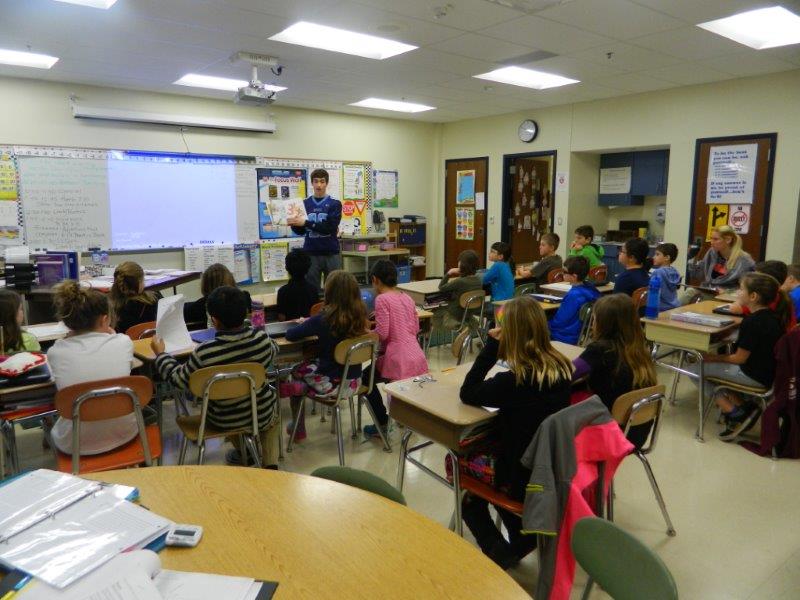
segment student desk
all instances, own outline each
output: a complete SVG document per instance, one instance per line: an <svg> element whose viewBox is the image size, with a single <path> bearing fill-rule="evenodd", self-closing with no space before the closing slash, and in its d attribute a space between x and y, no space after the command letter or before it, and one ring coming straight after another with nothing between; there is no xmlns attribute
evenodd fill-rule
<svg viewBox="0 0 800 600"><path fill-rule="evenodd" d="M164 568L184 571L207 572L279 582L275 600L342 598L361 598L376 594L403 598L483 598L524 599L530 597L520 586L473 545L411 509L371 493L328 480L288 472L249 468L207 465L203 466L168 466L112 471L88 475L90 479L135 486L140 490L142 505L175 522L203 525L204 535L197 548L166 548L158 554Z"/></svg>
<svg viewBox="0 0 800 600"><path fill-rule="evenodd" d="M553 312L557 311L561 304L560 302L543 302L536 300L541 307L545 313ZM496 307L502 306L510 301L511 299L506 300L502 300L494 301L491 303Z"/></svg>
<svg viewBox="0 0 800 600"><path fill-rule="evenodd" d="M546 293L554 295L565 296L568 290L563 286L571 284L561 283L551 283L547 284L543 284L539 287L544 291L541 293ZM597 287L598 292L603 295L612 293L614 286L611 282Z"/></svg>
<svg viewBox="0 0 800 600"><path fill-rule="evenodd" d="M364 263L364 271L369 279L369 267L371 259L378 260L384 258L391 260L391 257L409 257L410 251L406 248L398 248L389 250L375 250L361 251L349 250L341 251L342 259L348 258L357 259L363 259Z"/></svg>
<svg viewBox="0 0 800 600"><path fill-rule="evenodd" d="M250 295L253 302L261 302L265 310L273 309L277 307L277 292L272 292L270 293Z"/></svg>
<svg viewBox="0 0 800 600"><path fill-rule="evenodd" d="M431 295L440 295L439 286L441 279L429 279L406 283L401 283L397 285L397 289L410 296L417 306L428 307L438 303L428 301Z"/></svg>
<svg viewBox="0 0 800 600"><path fill-rule="evenodd" d="M736 291L728 291L722 293L718 295L714 298L715 301L729 303L737 301L737 296Z"/></svg>
<svg viewBox="0 0 800 600"><path fill-rule="evenodd" d="M738 317L714 314L712 310L720 305L717 301L709 300L680 307L660 313L657 319L643 318L646 339L654 343L652 354L657 365L673 370L676 374L684 374L698 380L698 426L696 434L697 440L703 442L704 422L707 409L704 396L704 382L703 353L711 352L723 344L727 343L740 324L742 319ZM733 323L720 327L713 327L671 320L671 314L679 312L693 312L732 319ZM661 345L670 346L682 352L677 366L658 359L658 350ZM685 354L693 355L697 360L699 368L697 374L682 368ZM660 357L665 359L671 352Z"/></svg>
<svg viewBox="0 0 800 600"><path fill-rule="evenodd" d="M460 388L473 363L468 363L433 374L435 381L418 383L411 378L386 384L385 390L390 397L389 406L389 415L407 428L401 440L397 479L397 486L402 492L406 462L413 464L454 491L456 532L461 536L462 530L460 497L461 493L458 469L454 469L452 484L440 475L421 463L410 454L435 442L445 447L454 464L458 464L458 453L464 450L459 443L475 427L493 419L496 414L483 408L463 404L460 399ZM572 361L583 352L583 348L553 341L554 346ZM415 433L430 440L408 449L409 438ZM486 377L490 377L504 369L497 364Z"/></svg>

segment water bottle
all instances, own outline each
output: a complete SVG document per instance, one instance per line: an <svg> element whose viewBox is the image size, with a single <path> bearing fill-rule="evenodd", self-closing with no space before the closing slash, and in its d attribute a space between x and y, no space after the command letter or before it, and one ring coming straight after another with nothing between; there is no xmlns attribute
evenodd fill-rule
<svg viewBox="0 0 800 600"><path fill-rule="evenodd" d="M653 275L650 280L648 289L647 300L645 311L645 317L654 319L658 317L660 300L661 280L658 275Z"/></svg>
<svg viewBox="0 0 800 600"><path fill-rule="evenodd" d="M265 325L265 315L264 306L262 302L257 301L253 301L252 303L251 320L251 326L255 329L263 329Z"/></svg>

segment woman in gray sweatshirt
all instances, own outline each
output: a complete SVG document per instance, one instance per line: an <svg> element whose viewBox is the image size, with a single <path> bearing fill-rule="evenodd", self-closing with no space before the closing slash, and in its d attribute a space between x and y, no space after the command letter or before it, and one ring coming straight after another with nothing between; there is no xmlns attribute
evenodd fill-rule
<svg viewBox="0 0 800 600"><path fill-rule="evenodd" d="M701 260L690 261L687 266L689 278L700 277L702 287L725 288L737 287L742 275L754 270L754 259L742 249L742 240L731 226L725 225L712 229L710 247Z"/></svg>

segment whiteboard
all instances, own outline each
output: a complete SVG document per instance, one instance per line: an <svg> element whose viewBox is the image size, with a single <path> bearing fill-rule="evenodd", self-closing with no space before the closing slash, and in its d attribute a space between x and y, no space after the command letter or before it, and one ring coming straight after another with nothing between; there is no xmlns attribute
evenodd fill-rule
<svg viewBox="0 0 800 600"><path fill-rule="evenodd" d="M27 245L32 248L83 249L90 247L111 248L108 191L108 180L105 160L78 158L71 159L31 156L20 156L18 160L20 173L20 196L23 200L23 221Z"/></svg>

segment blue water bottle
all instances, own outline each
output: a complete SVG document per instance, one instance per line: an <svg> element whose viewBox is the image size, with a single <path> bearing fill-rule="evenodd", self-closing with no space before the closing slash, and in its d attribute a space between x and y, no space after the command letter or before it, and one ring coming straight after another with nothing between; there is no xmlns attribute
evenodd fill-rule
<svg viewBox="0 0 800 600"><path fill-rule="evenodd" d="M658 275L653 275L650 280L648 289L647 300L645 311L645 317L654 319L658 317L660 300L661 280Z"/></svg>

